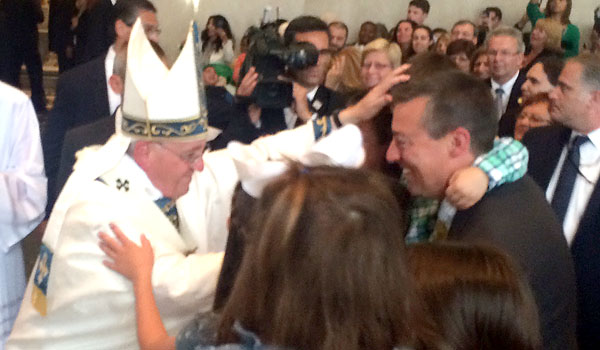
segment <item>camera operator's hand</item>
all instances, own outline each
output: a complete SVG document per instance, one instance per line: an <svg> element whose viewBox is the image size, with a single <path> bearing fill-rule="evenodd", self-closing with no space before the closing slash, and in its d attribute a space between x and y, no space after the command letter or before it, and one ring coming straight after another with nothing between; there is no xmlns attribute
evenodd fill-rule
<svg viewBox="0 0 600 350"><path fill-rule="evenodd" d="M411 65L405 64L395 69L377 85L371 89L369 93L356 104L346 108L340 112L338 116L341 123L344 124L356 124L374 117L381 109L392 101L392 97L389 93L389 90L396 84L409 81L410 77L405 73L410 66Z"/></svg>
<svg viewBox="0 0 600 350"><path fill-rule="evenodd" d="M246 97L251 96L257 84L258 80L258 74L255 70L255 67L251 67L245 75L236 91L236 95Z"/></svg>
<svg viewBox="0 0 600 350"><path fill-rule="evenodd" d="M307 94L308 93L307 89L298 83L293 81L293 86L294 108L296 113L298 117L304 122L310 120L312 116L308 105Z"/></svg>

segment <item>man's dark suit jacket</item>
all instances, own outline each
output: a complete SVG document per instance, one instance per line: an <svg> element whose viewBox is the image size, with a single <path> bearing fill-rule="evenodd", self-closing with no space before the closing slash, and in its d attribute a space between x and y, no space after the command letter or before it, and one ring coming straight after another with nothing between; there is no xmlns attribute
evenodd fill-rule
<svg viewBox="0 0 600 350"><path fill-rule="evenodd" d="M509 137L513 137L515 128L516 120L520 110L520 106L518 101L522 94L521 87L526 79L526 72L520 71L514 84L513 85L505 112L501 117L499 121L498 135L501 137L507 136ZM490 86L491 86L491 80L487 79Z"/></svg>
<svg viewBox="0 0 600 350"><path fill-rule="evenodd" d="M46 174L48 179L48 203L46 212L47 216L54 204L56 188L56 180L65 133L72 128L90 123L110 114L104 61L105 54L87 63L67 71L60 76L57 86L56 97L53 108L50 112L46 129L42 135L42 142Z"/></svg>
<svg viewBox="0 0 600 350"><path fill-rule="evenodd" d="M575 264L578 293L578 342L581 350L600 348L600 186L597 182L581 220L571 247L571 251ZM529 161L528 172L541 188L545 191L556 168L563 148L569 142L571 130L561 126L550 126L530 130L523 139L523 143L529 150Z"/></svg>
<svg viewBox="0 0 600 350"><path fill-rule="evenodd" d="M86 9L80 17L78 26L74 30L76 38L76 43L74 51L75 64L82 64L90 61L97 57L103 56L115 40L113 11L113 6L111 0L98 0L94 7Z"/></svg>
<svg viewBox="0 0 600 350"><path fill-rule="evenodd" d="M469 209L457 212L451 225L448 238L452 240L493 245L505 251L516 260L524 271L530 283L538 307L544 349L576 349L576 314L577 310L574 267L570 253L560 225L540 189L530 177L526 176L516 182L503 185L487 193L479 202Z"/></svg>
<svg viewBox="0 0 600 350"><path fill-rule="evenodd" d="M257 128L250 120L247 113L247 104L239 103L235 105L234 113L235 113L227 127L220 136L211 142L211 149L220 149L226 147L229 142L234 140L244 143L249 143L261 136L276 133L287 128L283 111L282 109L263 109L261 113L261 127ZM309 102L309 108L319 116L328 115L332 114L336 110L345 107L345 97L334 91L324 86L319 86L312 101Z"/></svg>
<svg viewBox="0 0 600 350"><path fill-rule="evenodd" d="M60 163L56 179L56 184L54 198L58 197L68 178L71 174L75 163L75 153L85 147L93 145L102 145L107 142L110 137L115 133L115 120L114 115L102 118L95 122L77 127L70 130L66 133L60 159Z"/></svg>

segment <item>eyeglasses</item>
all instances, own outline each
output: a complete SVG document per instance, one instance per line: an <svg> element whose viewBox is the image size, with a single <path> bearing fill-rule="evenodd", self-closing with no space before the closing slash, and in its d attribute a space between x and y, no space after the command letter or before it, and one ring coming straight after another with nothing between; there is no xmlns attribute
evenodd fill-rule
<svg viewBox="0 0 600 350"><path fill-rule="evenodd" d="M506 50L494 51L496 50L489 50L491 51L487 51L487 55L493 57L497 56L497 55L501 57L507 57L516 55L520 52L513 52Z"/></svg>
<svg viewBox="0 0 600 350"><path fill-rule="evenodd" d="M380 63L376 62L372 62L366 63L366 62L362 64L362 68L367 69L373 67L377 70L381 70L392 67L390 66L392 65Z"/></svg>
<svg viewBox="0 0 600 350"><path fill-rule="evenodd" d="M162 143L156 143L159 147L167 151L189 165L190 167L194 167L194 166L202 157L207 148L203 147L202 149L188 152L184 154L180 154L175 151L168 148Z"/></svg>

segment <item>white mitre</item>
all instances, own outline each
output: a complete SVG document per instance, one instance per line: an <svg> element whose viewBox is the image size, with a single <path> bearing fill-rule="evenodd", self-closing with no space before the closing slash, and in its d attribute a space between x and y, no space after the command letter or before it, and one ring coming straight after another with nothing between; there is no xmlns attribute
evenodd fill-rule
<svg viewBox="0 0 600 350"><path fill-rule="evenodd" d="M199 45L197 24L191 23L185 44L176 61L169 70L155 52L146 36L139 17L132 30L128 45L127 64L122 111L122 120L121 127L123 134L135 139L156 140L164 139L175 140L199 140L208 139L208 124L206 104L201 74L198 49Z"/></svg>

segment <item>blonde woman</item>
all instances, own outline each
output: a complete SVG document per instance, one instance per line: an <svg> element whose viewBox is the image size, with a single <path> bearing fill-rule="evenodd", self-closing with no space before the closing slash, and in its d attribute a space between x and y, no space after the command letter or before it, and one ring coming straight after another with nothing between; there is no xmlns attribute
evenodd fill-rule
<svg viewBox="0 0 600 350"><path fill-rule="evenodd" d="M543 18L538 20L531 34L530 43L530 51L524 58L523 66L527 72L527 70L543 57L550 56L558 56L562 57L563 53L563 49L561 48L562 34L562 25L556 20L548 18Z"/></svg>
<svg viewBox="0 0 600 350"><path fill-rule="evenodd" d="M361 69L361 78L365 88L370 89L378 83L395 68L400 66L402 61L402 52L399 45L395 43L391 43L383 38L379 38L366 45L363 51Z"/></svg>

